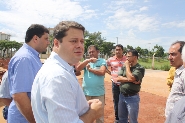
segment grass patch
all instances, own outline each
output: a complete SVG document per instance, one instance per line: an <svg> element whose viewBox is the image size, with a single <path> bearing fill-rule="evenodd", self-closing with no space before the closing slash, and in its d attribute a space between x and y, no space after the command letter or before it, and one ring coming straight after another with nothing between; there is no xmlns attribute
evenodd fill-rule
<svg viewBox="0 0 185 123"><path fill-rule="evenodd" d="M139 58L139 62L143 67L144 65L145 69L149 69L160 70L168 71L169 70L171 66L169 65L169 61L165 59L159 59L159 58L154 60L154 66L152 69L152 59L149 59L148 57L147 61L145 57L145 59L141 58L140 60Z"/></svg>

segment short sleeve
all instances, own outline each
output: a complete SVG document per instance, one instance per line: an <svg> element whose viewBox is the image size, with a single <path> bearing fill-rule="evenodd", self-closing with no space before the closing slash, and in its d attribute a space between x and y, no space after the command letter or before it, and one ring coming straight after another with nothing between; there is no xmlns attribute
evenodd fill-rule
<svg viewBox="0 0 185 123"><path fill-rule="evenodd" d="M144 78L145 69L143 67L139 67L135 69L132 73L133 76L135 77L136 81L140 81L138 80L142 81L143 76Z"/></svg>
<svg viewBox="0 0 185 123"><path fill-rule="evenodd" d="M8 71L6 71L3 76L2 79L2 81L0 87L0 98L9 98L10 99L11 98L9 89L8 76Z"/></svg>
<svg viewBox="0 0 185 123"><path fill-rule="evenodd" d="M18 60L11 66L11 68L9 72L10 88L10 94L13 94L23 92L31 92L31 89L33 81L35 77L35 76L31 61L27 58L22 58Z"/></svg>

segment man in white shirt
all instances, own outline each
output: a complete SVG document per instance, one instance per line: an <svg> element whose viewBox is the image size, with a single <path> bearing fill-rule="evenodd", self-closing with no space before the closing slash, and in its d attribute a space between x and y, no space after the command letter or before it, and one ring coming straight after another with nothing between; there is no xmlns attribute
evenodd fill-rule
<svg viewBox="0 0 185 123"><path fill-rule="evenodd" d="M84 94L79 84L75 75L73 65L79 62L79 60L83 57L84 51L84 32L85 28L80 24L76 22L72 21L61 21L54 29L54 34L53 51L40 70L37 74L34 81L32 88L31 98L32 108L36 122L41 123L92 123L96 119L100 117L103 113L103 109L102 102L97 99L91 100L87 102Z"/></svg>
<svg viewBox="0 0 185 123"><path fill-rule="evenodd" d="M167 119L176 102L182 98L184 95L185 97L185 88L184 84L185 86L184 74L185 70L183 65L183 61L181 57L182 51L182 49L185 43L184 41L178 41L174 43L173 43L170 48L169 51L169 56L168 58L170 62L170 65L176 68L174 79L173 85L172 86L171 91L168 97L166 104L165 115Z"/></svg>

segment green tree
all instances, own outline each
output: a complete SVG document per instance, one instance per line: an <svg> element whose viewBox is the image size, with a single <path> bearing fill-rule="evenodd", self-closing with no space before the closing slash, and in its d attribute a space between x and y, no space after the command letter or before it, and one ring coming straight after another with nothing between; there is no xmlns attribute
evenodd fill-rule
<svg viewBox="0 0 185 123"><path fill-rule="evenodd" d="M127 49L126 47L123 47L123 54L126 54L128 50Z"/></svg>
<svg viewBox="0 0 185 123"><path fill-rule="evenodd" d="M154 50L156 54L155 56L158 57L163 57L164 55L164 51L165 51L162 46L158 46L157 43L154 47L153 52ZM155 50L156 50L157 51L155 51Z"/></svg>
<svg viewBox="0 0 185 123"><path fill-rule="evenodd" d="M3 59L4 57L6 50L8 55L8 50L11 50L11 53L9 57L12 57L12 51L17 51L22 45L22 44L15 41L13 41L1 40L0 43L0 48L2 55Z"/></svg>
<svg viewBox="0 0 185 123"><path fill-rule="evenodd" d="M104 43L106 39L102 38L101 36L101 32L98 32L90 33L87 31L86 30L84 34L85 40L85 54L87 51L88 46L93 45L95 45L99 47L100 51L100 52L104 52L102 50L104 49L101 47L103 43L103 41Z"/></svg>
<svg viewBox="0 0 185 123"><path fill-rule="evenodd" d="M127 46L127 50L132 49L134 49L132 46L128 45Z"/></svg>
<svg viewBox="0 0 185 123"><path fill-rule="evenodd" d="M142 48L138 46L137 48L136 46L135 50L138 52L140 56L144 55L143 50Z"/></svg>
<svg viewBox="0 0 185 123"><path fill-rule="evenodd" d="M49 48L52 53L53 42L54 38L53 34L49 34L49 42L50 40Z"/></svg>
<svg viewBox="0 0 185 123"><path fill-rule="evenodd" d="M106 53L109 57L112 53L112 49L114 49L115 48L114 43L110 42L103 42L103 44L101 46L102 50L101 48L102 52L102 54L106 55Z"/></svg>

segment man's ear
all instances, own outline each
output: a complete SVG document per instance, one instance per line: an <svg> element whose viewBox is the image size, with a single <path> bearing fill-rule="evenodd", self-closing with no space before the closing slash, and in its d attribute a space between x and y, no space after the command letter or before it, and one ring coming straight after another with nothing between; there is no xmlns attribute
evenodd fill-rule
<svg viewBox="0 0 185 123"><path fill-rule="evenodd" d="M38 41L38 38L40 38L36 35L34 35L32 39L34 42L35 43L39 42Z"/></svg>
<svg viewBox="0 0 185 123"><path fill-rule="evenodd" d="M59 44L60 42L55 38L53 42L54 47L59 48Z"/></svg>

